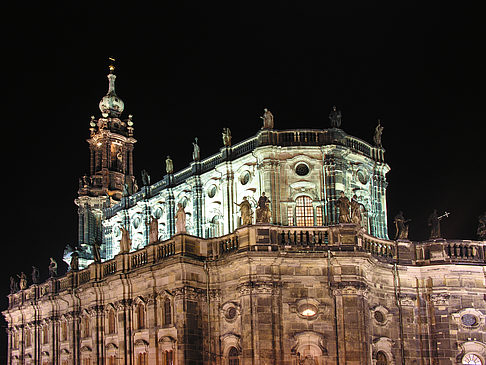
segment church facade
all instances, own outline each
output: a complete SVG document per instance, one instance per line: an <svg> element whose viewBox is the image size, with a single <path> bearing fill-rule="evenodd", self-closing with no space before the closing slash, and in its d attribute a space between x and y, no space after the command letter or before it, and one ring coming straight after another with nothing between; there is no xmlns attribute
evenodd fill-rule
<svg viewBox="0 0 486 365"><path fill-rule="evenodd" d="M386 175L390 168L386 163L378 127L373 145L342 131L340 113L335 108L330 115L330 129L275 130L272 112L265 110L262 129L255 135L233 145L228 129L224 130L221 150L210 157L201 160L197 140L193 142L193 161L187 168L174 173L171 158L167 157L165 178L154 183L144 171L140 189L133 173L134 126L131 114L123 120L124 103L116 94L114 68L110 66L108 94L100 101L101 116L90 120L90 174L81 178L76 204L79 212L79 240L76 246L65 250L65 260L71 265L67 274L15 290L9 296L9 307L2 312L8 323L8 364L144 365L149 364L418 364L486 364L486 241L444 240L437 231L427 242L408 241L406 220L396 218L397 239L389 239L386 205Z"/></svg>

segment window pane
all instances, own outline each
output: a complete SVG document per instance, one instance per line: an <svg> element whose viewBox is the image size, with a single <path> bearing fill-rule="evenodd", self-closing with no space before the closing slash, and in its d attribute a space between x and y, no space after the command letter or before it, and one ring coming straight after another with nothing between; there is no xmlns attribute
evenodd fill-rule
<svg viewBox="0 0 486 365"><path fill-rule="evenodd" d="M314 226L313 208L312 203L312 199L306 196L301 196L296 199L296 206L295 210L296 220L296 226Z"/></svg>
<svg viewBox="0 0 486 365"><path fill-rule="evenodd" d="M288 220L288 224L289 226L293 226L294 225L293 208L294 207L289 206L287 209Z"/></svg>
<svg viewBox="0 0 486 365"><path fill-rule="evenodd" d="M322 206L317 206L316 209L316 225L318 226L322 226L323 224Z"/></svg>

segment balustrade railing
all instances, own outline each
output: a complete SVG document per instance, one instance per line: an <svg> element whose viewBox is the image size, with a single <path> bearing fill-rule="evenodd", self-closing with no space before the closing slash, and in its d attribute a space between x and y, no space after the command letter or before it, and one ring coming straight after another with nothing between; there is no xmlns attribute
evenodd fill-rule
<svg viewBox="0 0 486 365"><path fill-rule="evenodd" d="M364 232L359 226L352 224L343 224L323 227L319 226L307 227L269 225L245 226L226 236L205 239L187 235L177 235L166 241L154 243L134 252L116 255L114 259L101 263L94 263L80 271L70 271L63 277L50 279L42 284L37 284L13 294L9 295L9 305L14 306L46 295L60 292L99 280L119 272L127 272L151 264L157 264L174 255L188 256L203 260L209 258L213 259L241 252L251 251L266 252L283 251L292 252L347 251L366 252L380 260L402 262L397 253L399 243L374 237ZM480 264L486 263L486 243L475 241L454 241L438 240L419 243L409 242L401 246L400 257L403 249L410 265L424 265L445 262Z"/></svg>

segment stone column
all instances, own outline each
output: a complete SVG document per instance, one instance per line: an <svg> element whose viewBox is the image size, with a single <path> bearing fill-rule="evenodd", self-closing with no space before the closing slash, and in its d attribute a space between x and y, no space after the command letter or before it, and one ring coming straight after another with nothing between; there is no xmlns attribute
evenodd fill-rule
<svg viewBox="0 0 486 365"><path fill-rule="evenodd" d="M193 210L192 214L193 218L193 231L194 235L199 237L203 237L203 228L204 218L203 214L204 200L204 195L202 191L202 185L201 180L199 175L194 175L189 182L192 186L192 194Z"/></svg>
<svg viewBox="0 0 486 365"><path fill-rule="evenodd" d="M338 217L336 211L335 203L338 198L335 187L335 166L333 158L329 156L325 155L323 163L323 190L325 195L324 200L324 211L323 213L324 225L330 225L338 223Z"/></svg>
<svg viewBox="0 0 486 365"><path fill-rule="evenodd" d="M221 188L223 199L223 205L222 210L224 219L223 222L225 228L223 234L227 234L233 232L236 226L235 223L236 218L235 215L235 203L234 174L231 162L225 162L222 173Z"/></svg>

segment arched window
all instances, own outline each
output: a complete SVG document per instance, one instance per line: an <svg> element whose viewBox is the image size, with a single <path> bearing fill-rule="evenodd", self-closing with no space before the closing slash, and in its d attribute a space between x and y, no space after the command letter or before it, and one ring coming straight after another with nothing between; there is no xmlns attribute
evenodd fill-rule
<svg viewBox="0 0 486 365"><path fill-rule="evenodd" d="M379 351L376 355L376 365L387 365L388 363L386 356L383 351Z"/></svg>
<svg viewBox="0 0 486 365"><path fill-rule="evenodd" d="M296 199L295 212L295 220L297 226L314 226L314 215L312 203L312 199L307 196L301 196Z"/></svg>
<svg viewBox="0 0 486 365"><path fill-rule="evenodd" d="M140 352L138 355L138 361L137 365L148 365L147 358L147 353L145 352Z"/></svg>
<svg viewBox="0 0 486 365"><path fill-rule="evenodd" d="M90 336L90 319L87 315L83 317L82 324L82 337L85 338Z"/></svg>
<svg viewBox="0 0 486 365"><path fill-rule="evenodd" d="M110 334L114 334L116 330L115 324L116 322L115 310L111 309L108 314L108 333Z"/></svg>
<svg viewBox="0 0 486 365"><path fill-rule="evenodd" d="M172 318L171 303L169 298L165 298L163 306L163 324L164 326L168 326L172 324Z"/></svg>
<svg viewBox="0 0 486 365"><path fill-rule="evenodd" d="M238 351L235 347L231 347L228 353L228 364L231 365L239 365L239 356Z"/></svg>
<svg viewBox="0 0 486 365"><path fill-rule="evenodd" d="M173 351L172 350L168 350L163 353L163 365L173 365L174 363L173 355Z"/></svg>
<svg viewBox="0 0 486 365"><path fill-rule="evenodd" d="M45 326L44 326L42 331L43 335L43 344L47 344L49 341L49 333L47 325Z"/></svg>
<svg viewBox="0 0 486 365"><path fill-rule="evenodd" d="M143 303L139 303L137 307L137 327L138 329L142 329L145 328L145 307Z"/></svg>
<svg viewBox="0 0 486 365"><path fill-rule="evenodd" d="M31 330L29 329L27 329L25 333L25 339L26 347L31 347Z"/></svg>
<svg viewBox="0 0 486 365"><path fill-rule="evenodd" d="M470 353L468 354L467 354L462 358L462 362L460 362L464 365L483 365L483 364L481 360L477 355Z"/></svg>
<svg viewBox="0 0 486 365"><path fill-rule="evenodd" d="M67 325L67 321L62 321L61 324L61 341L67 341L67 335L68 337L67 331L68 333Z"/></svg>

